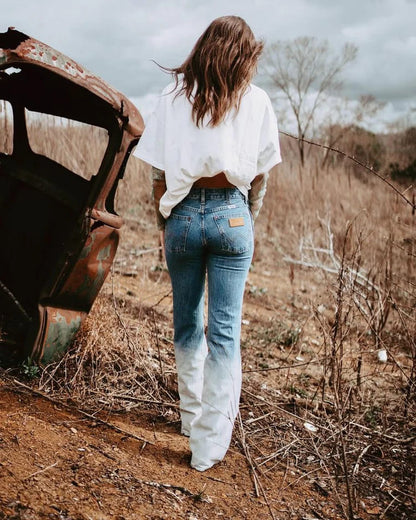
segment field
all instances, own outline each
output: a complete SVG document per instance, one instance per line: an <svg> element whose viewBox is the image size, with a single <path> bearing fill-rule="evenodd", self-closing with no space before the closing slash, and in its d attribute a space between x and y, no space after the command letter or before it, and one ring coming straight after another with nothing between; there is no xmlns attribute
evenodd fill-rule
<svg viewBox="0 0 416 520"><path fill-rule="evenodd" d="M133 158L118 193L117 209L126 220L114 268L73 347L59 363L42 368L25 364L17 370L0 371L0 479L0 518L27 519L208 519L217 518L238 519L416 519L416 454L415 233L415 220L410 203L370 171L357 168L342 158L321 169L321 148L310 148L305 169L299 167L294 139L282 137L284 163L271 174L265 203L256 225L256 250L246 287L242 329L243 390L240 417L235 427L232 446L224 461L203 474L190 469L187 439L180 435L172 336L171 295L169 277L159 251L157 230L152 208L148 168Z"/></svg>

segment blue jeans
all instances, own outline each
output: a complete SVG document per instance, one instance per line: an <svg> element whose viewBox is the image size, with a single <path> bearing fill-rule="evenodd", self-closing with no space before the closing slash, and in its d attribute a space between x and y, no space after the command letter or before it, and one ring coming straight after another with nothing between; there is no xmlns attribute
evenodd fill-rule
<svg viewBox="0 0 416 520"><path fill-rule="evenodd" d="M245 284L253 253L253 226L251 214L246 199L238 189L209 189L193 188L188 196L174 208L166 223L165 236L166 258L173 290L174 339L183 434L189 435L192 454L191 465L202 472L223 458L230 444L233 426L238 411L241 386L240 336L242 304ZM206 336L204 332L204 301L206 277L208 290L208 307Z"/></svg>

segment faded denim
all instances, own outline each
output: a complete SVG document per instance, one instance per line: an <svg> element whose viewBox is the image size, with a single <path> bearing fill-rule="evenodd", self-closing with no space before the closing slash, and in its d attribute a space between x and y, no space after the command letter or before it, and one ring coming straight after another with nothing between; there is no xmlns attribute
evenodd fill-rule
<svg viewBox="0 0 416 520"><path fill-rule="evenodd" d="M183 434L189 435L192 454L191 465L202 472L223 458L230 444L233 426L238 411L241 386L240 334L242 305L245 283L253 252L253 222L246 198L238 189L202 189L193 188L188 196L174 208L166 222L165 239L166 258L173 289L174 339ZM204 299L206 278L208 291L208 307L206 336L204 332Z"/></svg>

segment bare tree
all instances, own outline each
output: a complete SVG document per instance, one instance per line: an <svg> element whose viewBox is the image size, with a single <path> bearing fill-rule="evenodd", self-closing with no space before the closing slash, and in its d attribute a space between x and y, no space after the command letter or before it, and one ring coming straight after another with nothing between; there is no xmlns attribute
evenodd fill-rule
<svg viewBox="0 0 416 520"><path fill-rule="evenodd" d="M345 44L340 54L334 54L327 41L321 41L313 37L300 37L289 41L277 41L266 48L261 67L261 71L270 83L279 90L288 101L296 121L299 139L298 144L301 163L304 166L305 156L305 144L302 140L313 127L316 112L325 100L327 95L340 90L342 83L340 79L341 73L347 64L353 61L356 57L358 49L355 45L349 43Z"/></svg>
<svg viewBox="0 0 416 520"><path fill-rule="evenodd" d="M335 101L331 101L331 105L322 121L320 131L320 135L324 140L328 148L324 154L321 166L324 167L328 165L330 154L330 149L338 146L341 142L345 144L346 139L351 136L358 127L366 123L368 119L373 118L386 104L378 100L372 95L361 95L358 101L340 97ZM354 151L350 150L349 152L355 155ZM376 166L374 163L370 166Z"/></svg>

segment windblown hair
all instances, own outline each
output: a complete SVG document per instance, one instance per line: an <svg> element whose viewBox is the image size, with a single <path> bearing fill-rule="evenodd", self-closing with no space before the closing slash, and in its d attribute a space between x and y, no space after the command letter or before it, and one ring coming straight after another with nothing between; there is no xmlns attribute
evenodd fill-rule
<svg viewBox="0 0 416 520"><path fill-rule="evenodd" d="M238 110L243 95L256 71L258 59L263 49L263 42L256 40L250 28L242 18L235 16L224 16L214 20L197 41L189 56L181 66L171 69L163 68L174 76L177 88L180 81L178 76L183 75L181 86L177 95L184 94L192 104L192 117L197 126L201 125L206 115L211 116L208 125L215 126L222 122L229 111L234 108Z"/></svg>

